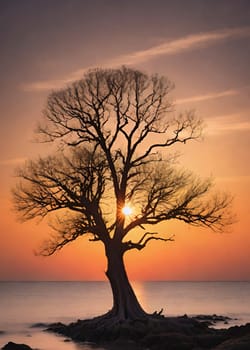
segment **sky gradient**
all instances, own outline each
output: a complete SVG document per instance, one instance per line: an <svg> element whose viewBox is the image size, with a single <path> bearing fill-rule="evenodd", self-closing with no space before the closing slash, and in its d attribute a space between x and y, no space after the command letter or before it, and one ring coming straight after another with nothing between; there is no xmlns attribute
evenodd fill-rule
<svg viewBox="0 0 250 350"><path fill-rule="evenodd" d="M80 239L54 256L45 258L35 256L34 252L49 234L49 229L45 222L18 223L12 208L10 191L16 182L13 169L27 160L49 152L50 146L34 143L34 129L41 116L49 92L63 87L82 76L91 67L118 67L125 65L151 73L158 73L166 76L176 84L172 95L176 112L194 109L204 120L204 139L200 142L194 142L178 149L182 154L181 161L184 166L201 176L213 176L218 190L230 192L234 197L234 210L238 220L227 233L220 234L204 229L194 229L182 224L171 223L160 228L164 232L175 234L175 241L167 244L156 242L141 252L129 252L126 261L129 275L132 279L167 280L250 280L250 164L249 160L250 136L250 2L246 0L183 0L127 1L121 2L113 0L51 0L0 0L0 9L0 208L0 280L104 280L105 263L103 247Z"/></svg>

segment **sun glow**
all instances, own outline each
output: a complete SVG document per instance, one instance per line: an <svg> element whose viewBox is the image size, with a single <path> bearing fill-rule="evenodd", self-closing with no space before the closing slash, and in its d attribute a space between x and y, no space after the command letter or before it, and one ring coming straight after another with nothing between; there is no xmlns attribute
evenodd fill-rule
<svg viewBox="0 0 250 350"><path fill-rule="evenodd" d="M123 207L122 211L125 216L128 216L132 214L132 210L131 207L130 207L126 205L126 206Z"/></svg>

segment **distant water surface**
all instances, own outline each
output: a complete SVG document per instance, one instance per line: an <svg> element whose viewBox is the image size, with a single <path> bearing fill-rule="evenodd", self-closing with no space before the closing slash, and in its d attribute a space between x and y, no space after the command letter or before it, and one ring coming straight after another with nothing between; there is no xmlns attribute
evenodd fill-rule
<svg viewBox="0 0 250 350"><path fill-rule="evenodd" d="M89 344L77 345L72 342L64 342L64 338L52 334L48 334L30 326L36 323L50 323L60 321L64 323L68 323L78 319L83 319L102 314L109 310L112 305L112 296L108 282L0 282L0 331L5 331L0 336L0 348L9 341L28 344L33 347L43 350L87 350L92 349ZM164 309L163 314L170 316L174 315L178 316L183 315L212 314L225 315L237 320L232 321L228 326L250 322L250 282L161 282L134 282L133 286L140 301L145 310L150 313ZM226 327L222 323L219 327Z"/></svg>

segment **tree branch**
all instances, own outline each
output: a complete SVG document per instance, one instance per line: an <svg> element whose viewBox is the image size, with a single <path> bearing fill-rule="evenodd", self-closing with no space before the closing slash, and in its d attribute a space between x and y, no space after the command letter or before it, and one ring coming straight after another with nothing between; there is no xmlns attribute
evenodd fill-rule
<svg viewBox="0 0 250 350"><path fill-rule="evenodd" d="M220 230L233 222L230 210L231 197L227 195L207 196L211 188L211 180L199 180L189 172L180 169L168 159L166 153L172 146L200 139L202 131L202 122L193 111L171 117L172 103L169 94L173 87L168 79L155 75L149 76L139 71L123 67L119 69L96 69L88 71L83 78L65 89L50 94L44 114L44 121L37 127L40 141L58 142L59 146L64 145L64 153L56 152L53 156L27 163L17 174L22 181L13 192L16 211L26 220L38 217L44 218L58 212L63 215L66 211L78 215L81 219L81 226L73 219L71 227L67 224L63 229L71 233L59 231L60 236L51 249L52 253L83 234L91 233L91 241L101 240L107 245L112 238L122 245L127 235L132 229L144 227L175 219L196 226L208 227L214 230ZM156 237L156 233L146 232L137 243L130 242L130 249L142 249L152 240L173 240L169 238ZM121 211L127 201L135 204L135 216L125 217Z"/></svg>
<svg viewBox="0 0 250 350"><path fill-rule="evenodd" d="M170 241L174 241L174 235L171 236L167 238L159 237L157 237L153 236L158 234L158 232L146 232L138 242L133 242L130 240L126 242L124 242L124 246L123 247L124 251L135 249L140 250L144 249L150 241L155 240L167 242Z"/></svg>

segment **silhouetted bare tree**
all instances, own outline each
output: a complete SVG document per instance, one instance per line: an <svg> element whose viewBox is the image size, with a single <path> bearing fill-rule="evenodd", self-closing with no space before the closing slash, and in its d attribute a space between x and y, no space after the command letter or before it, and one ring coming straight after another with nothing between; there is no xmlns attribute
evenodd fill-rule
<svg viewBox="0 0 250 350"><path fill-rule="evenodd" d="M157 224L176 219L191 225L209 227L218 231L231 222L228 207L231 200L228 195L217 195L206 197L211 187L211 180L201 180L188 171L180 170L166 154L166 150L178 143L184 144L189 141L199 139L201 135L202 122L191 112L172 118L172 105L168 97L173 85L166 79L157 75L149 76L139 71L123 67L122 69L108 70L97 69L88 72L83 79L76 82L66 89L52 93L49 97L42 124L37 129L42 141L58 141L65 146L51 156L28 162L18 172L21 181L14 191L14 201L16 209L25 221L38 217L44 217L53 212L58 214L53 225L55 234L45 243L42 253L49 256L80 236L86 235L92 241L101 241L104 245L107 262L106 275L110 282L113 294L113 309L104 317L117 320L136 319L147 316L139 303L129 282L124 265L123 258L125 252L133 249L142 250L151 240L172 241L174 236L160 236L157 232ZM129 203L134 211L126 217L122 209ZM135 239L129 239L129 234L132 230L136 231Z"/></svg>

